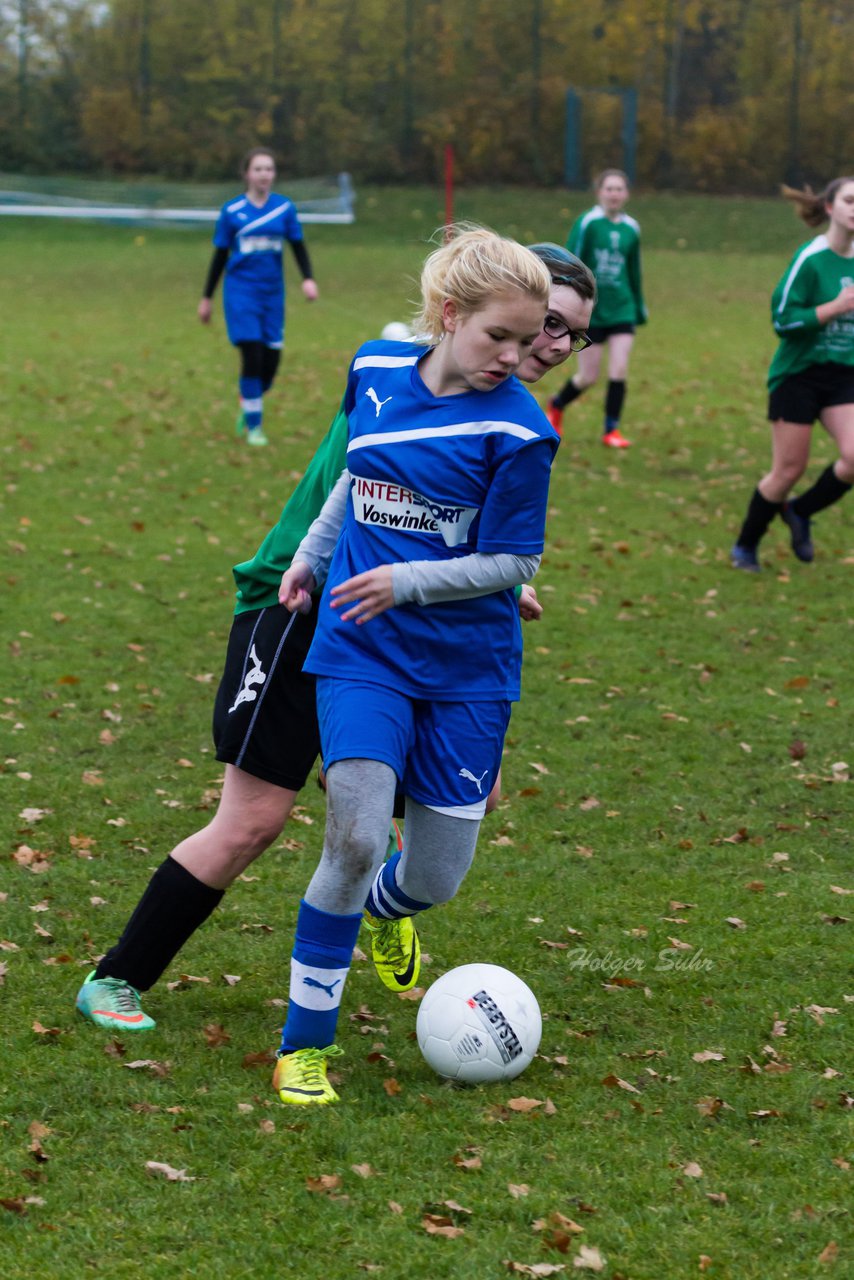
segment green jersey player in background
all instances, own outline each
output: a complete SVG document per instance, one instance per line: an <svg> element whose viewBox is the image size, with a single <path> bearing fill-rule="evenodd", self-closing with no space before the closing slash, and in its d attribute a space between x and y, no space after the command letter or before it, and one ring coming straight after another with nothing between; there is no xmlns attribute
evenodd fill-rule
<svg viewBox="0 0 854 1280"><path fill-rule="evenodd" d="M552 426L560 435L564 408L598 380L603 350L608 348L608 375L602 441L606 447L622 449L630 446L619 428L625 398L628 367L636 327L648 319L642 289L640 254L640 230L638 222L623 210L629 196L629 179L620 169L606 169L595 178L596 205L578 218L571 229L567 247L592 269L597 282L598 296L589 331L591 347L579 355L577 372L548 403L548 416Z"/></svg>
<svg viewBox="0 0 854 1280"><path fill-rule="evenodd" d="M854 483L854 177L838 177L819 194L783 187L783 194L795 204L802 219L813 228L829 220L828 229L799 247L774 292L771 304L773 326L781 340L769 369L769 419L772 425L772 464L752 495L741 531L730 555L734 568L759 572L758 545L777 512L789 527L793 553L803 562L811 562L814 554L810 524L811 518L843 497ZM812 424L818 419L839 448L839 458L825 469L809 490L788 502L788 494L805 471L809 460Z"/></svg>

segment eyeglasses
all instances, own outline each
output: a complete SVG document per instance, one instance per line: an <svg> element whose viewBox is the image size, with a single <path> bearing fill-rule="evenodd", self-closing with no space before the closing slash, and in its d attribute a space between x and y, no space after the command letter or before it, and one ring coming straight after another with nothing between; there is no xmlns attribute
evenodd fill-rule
<svg viewBox="0 0 854 1280"><path fill-rule="evenodd" d="M555 340L559 340L568 336L570 340L570 350L576 353L581 351L593 344L587 333L576 333L568 326L562 318L552 313L548 313L543 323L543 329L547 336Z"/></svg>

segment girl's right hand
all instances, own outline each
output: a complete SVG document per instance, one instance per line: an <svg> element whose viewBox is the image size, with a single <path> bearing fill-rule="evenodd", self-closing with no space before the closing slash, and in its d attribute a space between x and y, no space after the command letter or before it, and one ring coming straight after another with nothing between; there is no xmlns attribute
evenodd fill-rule
<svg viewBox="0 0 854 1280"><path fill-rule="evenodd" d="M838 308L837 314L842 315L854 311L854 285L849 285L842 288L835 301Z"/></svg>
<svg viewBox="0 0 854 1280"><path fill-rule="evenodd" d="M211 298L202 298L198 304L197 313L198 319L204 324L210 323L212 308Z"/></svg>
<svg viewBox="0 0 854 1280"><path fill-rule="evenodd" d="M314 576L308 564L296 560L283 575L278 594L279 602L291 612L310 613L312 605L311 593L316 587Z"/></svg>

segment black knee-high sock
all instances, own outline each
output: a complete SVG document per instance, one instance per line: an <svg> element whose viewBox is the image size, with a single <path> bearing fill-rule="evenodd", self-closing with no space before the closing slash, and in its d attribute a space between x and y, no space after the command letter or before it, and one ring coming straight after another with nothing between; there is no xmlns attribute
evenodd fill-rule
<svg viewBox="0 0 854 1280"><path fill-rule="evenodd" d="M832 464L825 469L811 488L791 502L791 507L798 515L808 518L838 501L851 489L852 485L841 480L837 476Z"/></svg>
<svg viewBox="0 0 854 1280"><path fill-rule="evenodd" d="M757 487L751 498L746 516L737 540L739 546L755 549L773 519L781 511L782 503L773 503L763 497Z"/></svg>
<svg viewBox="0 0 854 1280"><path fill-rule="evenodd" d="M606 395L604 431L607 433L617 428L623 407L626 393L626 384L624 380L612 380L608 382Z"/></svg>
<svg viewBox="0 0 854 1280"><path fill-rule="evenodd" d="M206 886L170 856L157 868L116 945L110 949L99 963L95 972L96 978L111 977L120 978L139 990L147 990L158 980L183 945L209 916L223 897L224 891Z"/></svg>
<svg viewBox="0 0 854 1280"><path fill-rule="evenodd" d="M552 404L558 408L563 408L582 395L585 388L578 388L571 378L565 384L558 394L552 398Z"/></svg>
<svg viewBox="0 0 854 1280"><path fill-rule="evenodd" d="M265 347L263 353L261 374L263 391L265 393L269 390L272 385L276 375L280 361L281 353L280 349Z"/></svg>

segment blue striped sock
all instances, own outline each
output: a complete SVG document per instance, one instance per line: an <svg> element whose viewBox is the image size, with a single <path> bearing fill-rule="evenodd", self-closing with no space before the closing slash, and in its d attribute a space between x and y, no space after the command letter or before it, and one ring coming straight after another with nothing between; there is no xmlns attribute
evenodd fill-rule
<svg viewBox="0 0 854 1280"><path fill-rule="evenodd" d="M399 919L406 916L411 916L429 908L433 904L414 899L405 894L398 885L396 872L402 855L398 851L386 861L377 873L366 902L366 910L374 917L388 919Z"/></svg>
<svg viewBox="0 0 854 1280"><path fill-rule="evenodd" d="M246 426L250 430L256 429L261 426L263 415L263 390L262 379L255 377L241 377L239 379L240 400Z"/></svg>
<svg viewBox="0 0 854 1280"><path fill-rule="evenodd" d="M336 915L314 908L303 900L300 905L291 964L289 1003L286 1021L283 1031L280 1052L285 1053L308 1047L323 1048L334 1043L340 1003L361 921L361 915Z"/></svg>

